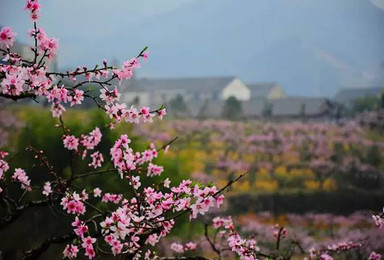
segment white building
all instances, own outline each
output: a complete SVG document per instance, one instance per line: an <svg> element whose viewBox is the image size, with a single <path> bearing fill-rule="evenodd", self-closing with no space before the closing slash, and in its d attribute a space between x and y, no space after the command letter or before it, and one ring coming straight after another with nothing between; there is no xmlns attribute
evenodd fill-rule
<svg viewBox="0 0 384 260"><path fill-rule="evenodd" d="M232 96L241 101L249 101L251 98L251 91L241 80L235 77L209 77L205 78L185 78L163 79L134 79L124 82L122 100L131 104L134 100L139 101L139 104L148 104L152 106L156 106L167 103L178 95L181 95L185 101L220 100L225 100Z"/></svg>
<svg viewBox="0 0 384 260"><path fill-rule="evenodd" d="M15 41L13 47L12 45L11 51L17 53L24 59L29 61L33 61L34 57L34 53L31 49L31 46L20 42L19 41ZM48 71L58 71L58 60L57 55L51 60L46 57L45 56L44 61L47 66Z"/></svg>
<svg viewBox="0 0 384 260"><path fill-rule="evenodd" d="M285 93L279 85L275 83L255 83L251 84L247 84L247 85L251 91L251 99L256 100L273 100L282 99L286 97Z"/></svg>

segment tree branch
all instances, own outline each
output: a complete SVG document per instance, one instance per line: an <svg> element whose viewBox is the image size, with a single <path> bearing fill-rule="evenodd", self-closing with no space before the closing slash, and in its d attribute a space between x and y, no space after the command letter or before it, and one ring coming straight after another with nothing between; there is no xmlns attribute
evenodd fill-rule
<svg viewBox="0 0 384 260"><path fill-rule="evenodd" d="M35 99L36 97L36 95L32 93L24 92L26 93L23 93L17 96L1 93L0 92L0 97L6 98L9 99L16 101L20 99L31 98L31 99Z"/></svg>
<svg viewBox="0 0 384 260"><path fill-rule="evenodd" d="M38 201L32 201L22 206L17 207L12 214L6 217L2 218L1 222L0 223L0 231L18 219L26 209L33 207L40 207L49 205L53 200L42 200Z"/></svg>
<svg viewBox="0 0 384 260"><path fill-rule="evenodd" d="M224 191L230 186L241 179L242 178L248 173L244 173L240 175L235 179L231 180L222 188L213 195L215 197Z"/></svg>
<svg viewBox="0 0 384 260"><path fill-rule="evenodd" d="M220 250L217 249L214 242L212 241L211 240L208 233L208 224L205 223L204 226L205 231L204 234L212 249L213 250L218 254L219 259L221 259L221 254Z"/></svg>
<svg viewBox="0 0 384 260"><path fill-rule="evenodd" d="M23 260L29 260L38 259L38 257L46 251L47 251L51 244L58 244L68 242L76 238L76 234L74 232L61 236L54 236L45 240L41 245L36 248L32 249L28 251L24 252Z"/></svg>

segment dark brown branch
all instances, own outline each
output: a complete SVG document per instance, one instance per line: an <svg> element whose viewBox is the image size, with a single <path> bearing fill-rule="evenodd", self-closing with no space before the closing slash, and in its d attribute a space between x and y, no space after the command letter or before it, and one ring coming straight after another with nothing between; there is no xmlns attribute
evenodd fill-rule
<svg viewBox="0 0 384 260"><path fill-rule="evenodd" d="M210 238L208 232L208 226L209 226L206 222L204 225L204 230L205 228L204 234L213 251L215 251L218 255L219 259L221 259L221 254L220 250L217 249L214 243Z"/></svg>
<svg viewBox="0 0 384 260"><path fill-rule="evenodd" d="M302 246L301 246L300 242L296 240L292 240L292 244L297 246L302 254L305 254L306 253Z"/></svg>
<svg viewBox="0 0 384 260"><path fill-rule="evenodd" d="M118 171L115 169L110 169L108 170L103 170L90 172L86 173L73 176L72 180L73 180L86 177L96 175L101 175L105 173L109 173L116 172Z"/></svg>
<svg viewBox="0 0 384 260"><path fill-rule="evenodd" d="M48 76L53 75L63 77L77 76L82 75L88 73L95 73L106 70L115 69L115 67L111 66L107 66L109 67L98 68L100 69L96 68L91 70L86 70L70 72L65 73L55 72L49 72L45 74Z"/></svg>
<svg viewBox="0 0 384 260"><path fill-rule="evenodd" d="M35 99L36 97L36 95L32 93L26 92L24 93L23 93L17 96L1 93L0 92L0 97L6 98L9 99L16 101L20 99L23 99L28 98Z"/></svg>
<svg viewBox="0 0 384 260"><path fill-rule="evenodd" d="M43 55L38 63L37 67L40 68L43 64L44 66L44 62L43 61L45 57L48 57L48 52L46 49L43 54Z"/></svg>
<svg viewBox="0 0 384 260"><path fill-rule="evenodd" d="M222 192L230 186L232 185L246 175L246 173L244 174L242 174L235 179L228 182L227 185L226 185L214 194L213 197L215 197L222 193ZM170 219L175 219L180 217L189 212L191 211L189 210L185 210L187 211L182 211L175 215L164 219L165 220L155 222L153 223L157 223L172 220Z"/></svg>
<svg viewBox="0 0 384 260"><path fill-rule="evenodd" d="M282 238L281 235L282 237L282 232L284 228L285 227L280 227L280 230L279 228L276 244L276 250L279 250L281 238Z"/></svg>
<svg viewBox="0 0 384 260"><path fill-rule="evenodd" d="M24 252L24 254L22 260L30 260L39 259L39 258L43 253L47 251L52 244L60 244L67 243L71 241L77 237L75 233L73 232L60 236L53 236L47 239L43 242L37 247L33 249ZM84 223L88 223L92 221L98 217L104 216L104 214L99 214L92 217ZM91 236L95 238L102 236L101 232L98 232L95 234Z"/></svg>
<svg viewBox="0 0 384 260"><path fill-rule="evenodd" d="M23 260L28 260L39 259L37 258L46 251L47 251L49 247L53 244L59 244L68 242L76 238L76 235L73 231L72 233L61 236L54 236L45 240L41 245L36 248L32 249L28 251L24 252Z"/></svg>
<svg viewBox="0 0 384 260"><path fill-rule="evenodd" d="M223 192L230 186L241 179L242 178L247 174L245 173L244 173L240 175L235 179L231 180L222 188L214 194L214 198L215 197Z"/></svg>
<svg viewBox="0 0 384 260"><path fill-rule="evenodd" d="M116 78L118 77L115 75L114 74L111 78L105 81L100 81L92 80L88 81L90 80L83 81L77 84L70 88L72 89L76 89L80 87L85 84L91 84L89 83L99 84L100 86L104 88L104 85L110 86L112 84L110 83L109 82Z"/></svg>
<svg viewBox="0 0 384 260"><path fill-rule="evenodd" d="M174 138L166 144L164 145L158 149L157 148L158 153L159 151L164 149L168 146L170 145L178 139L178 136L177 136Z"/></svg>
<svg viewBox="0 0 384 260"><path fill-rule="evenodd" d="M32 48L32 50L34 53L34 59L33 64L36 64L38 55L37 45L38 46L37 34L41 32L38 32L37 28L37 24L38 23L34 22L34 35L33 33L34 41L34 48Z"/></svg>
<svg viewBox="0 0 384 260"><path fill-rule="evenodd" d="M87 97L92 99L100 109L104 109L102 110L106 111L106 108L101 105L97 99L98 98L87 94L84 94L84 97Z"/></svg>
<svg viewBox="0 0 384 260"><path fill-rule="evenodd" d="M272 255L267 254L260 252L256 252L257 257L258 256L260 256L270 259L274 259L277 258Z"/></svg>
<svg viewBox="0 0 384 260"><path fill-rule="evenodd" d="M49 205L52 201L56 201L57 199L53 200L48 200L32 201L22 206L17 207L15 210L13 210L12 214L6 217L2 218L2 219L0 222L0 231L6 227L11 224L19 218L26 209L33 207L40 207Z"/></svg>

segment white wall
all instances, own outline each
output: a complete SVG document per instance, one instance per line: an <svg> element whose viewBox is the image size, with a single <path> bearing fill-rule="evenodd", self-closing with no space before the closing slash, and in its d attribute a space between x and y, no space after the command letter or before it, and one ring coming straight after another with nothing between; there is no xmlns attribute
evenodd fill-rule
<svg viewBox="0 0 384 260"><path fill-rule="evenodd" d="M225 100L232 96L233 96L237 99L242 101L246 101L250 100L251 96L251 92L247 86L240 80L236 78L231 82L223 89L222 94L222 98Z"/></svg>
<svg viewBox="0 0 384 260"><path fill-rule="evenodd" d="M282 99L286 97L286 96L284 92L280 87L281 86L275 86L270 92L268 96L268 99L274 100L275 99Z"/></svg>
<svg viewBox="0 0 384 260"><path fill-rule="evenodd" d="M138 96L140 105L150 105L149 94L145 92L135 92L129 91L131 92L123 92L122 95L121 100L129 106L135 98L136 96L137 98Z"/></svg>
<svg viewBox="0 0 384 260"><path fill-rule="evenodd" d="M168 103L169 101L173 99L179 94L183 96L184 100L189 100L190 98L184 90L159 90L155 91L151 90L153 91L122 91L122 95L121 100L129 105L130 105L133 100L137 97L139 98L139 105L141 106L143 105L150 106L150 108L156 108L161 105Z"/></svg>

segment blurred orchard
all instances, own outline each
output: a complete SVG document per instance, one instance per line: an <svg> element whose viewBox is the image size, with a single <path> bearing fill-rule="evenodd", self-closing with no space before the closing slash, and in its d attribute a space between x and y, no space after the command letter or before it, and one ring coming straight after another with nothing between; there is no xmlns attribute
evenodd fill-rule
<svg viewBox="0 0 384 260"><path fill-rule="evenodd" d="M0 109L0 259L60 259L65 258L88 259L243 259L247 260L262 259L380 259L384 251L383 216L384 194L383 190L384 156L383 114L381 110L363 113L336 123L302 122L274 123L257 121L185 120L167 118L166 108L136 107L120 102L119 82L130 79L149 54L146 47L119 67L110 66L106 60L92 68L78 67L72 71L62 72L48 71L48 63L56 54L59 46L57 39L49 37L38 24L41 8L38 0L26 0L26 11L31 16L32 26L30 33L33 60L28 60L11 51L16 35L9 26L0 29ZM94 108L86 109L79 106L87 101Z"/></svg>

